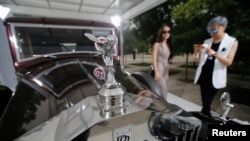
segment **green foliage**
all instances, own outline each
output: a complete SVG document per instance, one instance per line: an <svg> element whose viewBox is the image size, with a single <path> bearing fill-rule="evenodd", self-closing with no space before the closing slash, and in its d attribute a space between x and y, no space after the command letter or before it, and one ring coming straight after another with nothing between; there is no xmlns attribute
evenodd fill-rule
<svg viewBox="0 0 250 141"><path fill-rule="evenodd" d="M126 54L131 53L138 48L138 42L139 42L137 38L136 37L135 30L131 29L128 27L126 27L123 33L124 35L124 45L123 43L124 53Z"/></svg>
<svg viewBox="0 0 250 141"><path fill-rule="evenodd" d="M189 1L185 3L181 3L176 5L171 12L172 18L176 20L178 19L180 20L184 20L188 22L191 22L193 19L194 18L201 15L207 11L207 6L204 2L204 0L189 0Z"/></svg>
<svg viewBox="0 0 250 141"><path fill-rule="evenodd" d="M148 52L151 47L149 43L148 44L147 40L141 40L137 37L136 36L135 30L131 29L128 29L124 31L124 52L127 53L131 53L136 50L138 53L147 52Z"/></svg>
<svg viewBox="0 0 250 141"><path fill-rule="evenodd" d="M204 0L190 0L185 3L181 3L175 6L171 12L172 17L175 22L175 35L174 42L178 52L183 52L187 54L193 52L193 44L200 43L202 43L204 39L208 37L208 36L205 31L206 24L207 20L204 18L206 15L207 11L206 7L208 6L204 3Z"/></svg>
<svg viewBox="0 0 250 141"><path fill-rule="evenodd" d="M135 25L138 36L138 38L144 41L151 43L151 45L155 42L158 32L158 31L162 24L167 23L172 24L170 12L171 12L172 7L176 1L172 0L169 0L167 1L161 5L141 15L134 18L133 21Z"/></svg>

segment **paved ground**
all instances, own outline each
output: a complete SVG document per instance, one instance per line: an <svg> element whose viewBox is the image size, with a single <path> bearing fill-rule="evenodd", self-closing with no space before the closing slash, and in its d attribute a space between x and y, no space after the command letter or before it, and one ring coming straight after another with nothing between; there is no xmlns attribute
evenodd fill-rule
<svg viewBox="0 0 250 141"><path fill-rule="evenodd" d="M193 84L193 80L195 72L195 69L188 69L187 74L188 74L186 79L185 77L185 73L186 71L184 67L179 67L185 64L185 56L177 56L173 58L172 63L170 65L169 92L177 96L187 100L196 104L201 105L200 97L199 86ZM149 68L148 66L144 67L139 66L131 65L131 63L135 63L146 62L151 63L151 55L146 55L138 54L136 55L136 59L134 60L132 55L128 54L130 55L125 55L124 60L124 69L131 73L137 71L142 71L147 72ZM234 108L231 109L228 116L231 118L237 118L245 121L249 121L250 123L250 106L247 106L243 104L233 103L231 104L234 104ZM223 113L223 110L221 108L219 100L221 95L226 89L223 89L218 92L212 104L212 110L218 113ZM237 83L237 84L249 86L250 82L248 81L244 81L240 79L235 79L236 77L239 78L239 76L231 75L229 75L228 81L232 81L233 83ZM189 58L192 59L192 57Z"/></svg>

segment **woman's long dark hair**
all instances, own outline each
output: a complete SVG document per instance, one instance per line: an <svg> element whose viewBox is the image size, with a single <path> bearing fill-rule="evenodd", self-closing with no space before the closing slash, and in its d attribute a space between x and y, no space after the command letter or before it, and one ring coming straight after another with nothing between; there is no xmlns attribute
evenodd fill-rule
<svg viewBox="0 0 250 141"><path fill-rule="evenodd" d="M174 54L174 50L172 42L172 27L168 24L163 24L160 29L158 33L157 40L155 41L160 42L162 42L163 38L162 40L162 33L164 29L165 26L169 27L171 31L170 34L170 36L167 41L167 45L169 46L170 54L169 59L167 60L171 60L172 59Z"/></svg>

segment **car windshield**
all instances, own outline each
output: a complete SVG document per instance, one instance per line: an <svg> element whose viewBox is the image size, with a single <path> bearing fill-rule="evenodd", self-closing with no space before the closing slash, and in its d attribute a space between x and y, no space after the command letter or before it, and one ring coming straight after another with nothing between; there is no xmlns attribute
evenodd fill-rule
<svg viewBox="0 0 250 141"><path fill-rule="evenodd" d="M15 47L17 58L19 62L29 60L38 57L42 55L43 56L47 54L54 54L69 53L83 51L96 51L94 43L84 36L85 33L90 33L97 37L105 37L114 33L112 28L106 28L100 27L102 28L94 27L94 28L79 26L63 26L32 24L13 24L12 29L14 31Z"/></svg>

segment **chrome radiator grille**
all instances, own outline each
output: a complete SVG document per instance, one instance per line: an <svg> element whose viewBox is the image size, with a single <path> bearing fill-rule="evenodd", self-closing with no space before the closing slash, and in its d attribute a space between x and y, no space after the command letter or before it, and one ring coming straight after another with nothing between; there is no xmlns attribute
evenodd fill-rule
<svg viewBox="0 0 250 141"><path fill-rule="evenodd" d="M148 124L149 126L150 133L158 139L162 141L198 141L198 138L201 127L201 121L198 119L194 117L190 117L171 115L167 115L156 113L152 113Z"/></svg>

